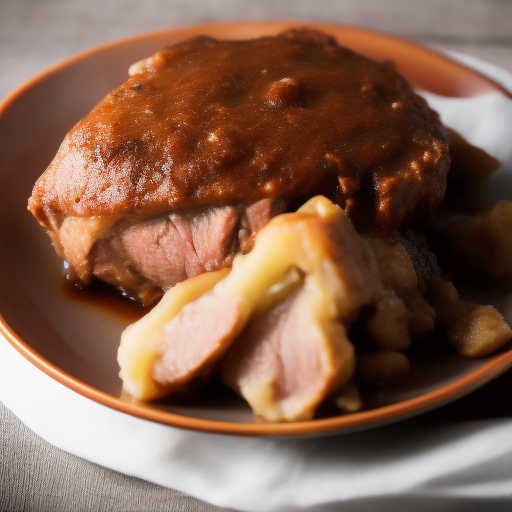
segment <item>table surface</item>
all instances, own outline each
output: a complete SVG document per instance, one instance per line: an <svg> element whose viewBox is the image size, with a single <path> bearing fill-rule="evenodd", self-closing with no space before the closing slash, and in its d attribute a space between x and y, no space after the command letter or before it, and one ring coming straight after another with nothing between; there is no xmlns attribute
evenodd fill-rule
<svg viewBox="0 0 512 512"><path fill-rule="evenodd" d="M0 0L0 98L37 73L71 55L92 46L137 33L209 21L283 19L310 20L345 23L396 34L436 48L463 52L491 62L512 72L512 2L505 0L396 0L381 2L370 0L292 0L277 2L273 0L246 1L230 0L110 0L44 0ZM115 511L216 511L223 510L174 491L111 471L57 449L35 435L0 403L0 511ZM471 395L432 413L445 421L461 421L475 418L508 416L512 415L512 374L509 372ZM499 403L489 398L500 395Z"/></svg>

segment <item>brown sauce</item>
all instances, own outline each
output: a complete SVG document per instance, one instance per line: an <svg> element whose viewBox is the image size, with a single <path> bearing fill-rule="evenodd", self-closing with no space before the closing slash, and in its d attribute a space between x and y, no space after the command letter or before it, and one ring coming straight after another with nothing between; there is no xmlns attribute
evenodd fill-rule
<svg viewBox="0 0 512 512"><path fill-rule="evenodd" d="M303 29L288 31L278 36L242 41L221 41L203 36L163 49L148 60L125 84L107 96L90 114L69 133L55 159L34 190L30 208L41 219L51 210L68 215L88 216L116 214L148 216L171 209L219 203L246 203L268 197L298 198L322 194L341 205L354 221L393 229L426 217L436 208L444 193L449 162L446 137L438 118L389 62L374 62L338 45L334 39L318 32Z"/></svg>
<svg viewBox="0 0 512 512"><path fill-rule="evenodd" d="M109 285L98 280L94 280L90 285L84 286L80 286L63 279L61 289L62 293L66 300L92 307L97 308L103 312L107 311L111 315L125 323L130 324L138 320L148 313L149 309L144 307L140 302L120 293L116 289Z"/></svg>

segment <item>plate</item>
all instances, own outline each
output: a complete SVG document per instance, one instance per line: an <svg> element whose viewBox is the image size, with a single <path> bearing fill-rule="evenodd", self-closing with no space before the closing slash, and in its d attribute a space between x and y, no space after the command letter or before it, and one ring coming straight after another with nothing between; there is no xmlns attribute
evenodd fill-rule
<svg viewBox="0 0 512 512"><path fill-rule="evenodd" d="M468 97L493 92L507 94L503 88L485 76L448 58L416 44L383 34L347 26L297 22L248 22L210 24L151 33L112 43L78 55L38 76L10 95L0 106L0 152L2 156L0 174L0 331L19 353L54 380L96 402L131 415L173 426L210 432L245 435L304 435L351 431L400 419L437 407L472 391L512 367L512 348L508 348L491 357L475 360L449 355L423 361L405 385L398 386L372 398L372 408L358 413L285 424L266 424L256 422L247 406L230 395L195 403L139 405L121 399L121 388L116 357L120 334L134 316L113 297L93 301L90 296L80 299L66 291L62 284L62 268L46 235L26 209L26 203L35 181L49 163L67 131L106 94L126 79L129 65L166 45L200 34L223 38L240 39L276 33L292 26L310 26L334 35L341 44L375 59L391 59L414 86L443 96Z"/></svg>

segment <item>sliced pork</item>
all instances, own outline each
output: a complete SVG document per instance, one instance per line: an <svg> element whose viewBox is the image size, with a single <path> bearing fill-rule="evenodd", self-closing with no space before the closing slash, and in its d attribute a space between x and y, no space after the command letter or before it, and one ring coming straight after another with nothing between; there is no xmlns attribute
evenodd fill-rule
<svg viewBox="0 0 512 512"><path fill-rule="evenodd" d="M255 315L219 363L219 371L224 382L238 392L250 405L255 414L268 421L286 421L310 419L318 406L331 392L347 382L354 372L355 358L353 345L349 342L345 328L340 321L319 322L315 313L315 296L306 287L296 291L275 307L263 314Z"/></svg>
<svg viewBox="0 0 512 512"><path fill-rule="evenodd" d="M206 375L212 370L213 366L231 344L243 327L247 319L246 305L242 296L218 297L215 292L205 294L194 302L185 306L181 311L164 326L161 333L161 340L158 350L158 356L153 369L153 378L160 385L164 387L170 392L180 389L200 375Z"/></svg>
<svg viewBox="0 0 512 512"><path fill-rule="evenodd" d="M78 279L86 284L94 277L111 284L129 295L139 298L145 305L153 304L163 291L186 279L207 271L219 270L230 266L236 254L248 252L252 247L254 236L272 217L285 211L286 203L280 199L264 199L248 205L229 205L198 207L181 211L173 211L156 217L121 221L109 227L100 221L67 218L58 232L60 249Z"/></svg>

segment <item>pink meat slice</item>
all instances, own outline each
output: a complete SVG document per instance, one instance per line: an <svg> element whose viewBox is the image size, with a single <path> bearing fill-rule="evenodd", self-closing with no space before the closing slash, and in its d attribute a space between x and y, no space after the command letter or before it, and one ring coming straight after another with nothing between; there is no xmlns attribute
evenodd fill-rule
<svg viewBox="0 0 512 512"><path fill-rule="evenodd" d="M219 371L224 382L244 397L244 389L256 390L272 386L274 405L302 419L310 417L318 405L333 388L336 383L338 363L335 359L336 350L332 350L324 343L325 335L318 324L311 321L312 316L302 309L309 304L299 300L300 291L291 295L284 301L265 314L252 319L219 363ZM333 323L329 335L334 337L345 335L341 324ZM341 332L335 332L338 326Z"/></svg>
<svg viewBox="0 0 512 512"><path fill-rule="evenodd" d="M186 279L207 271L218 270L230 266L237 253L250 251L255 235L272 217L285 211L286 203L283 199L264 199L249 205L231 205L209 206L170 213L128 224L121 224L108 236L97 241L89 255L92 275L140 298L144 303L151 304L165 290Z"/></svg>
<svg viewBox="0 0 512 512"><path fill-rule="evenodd" d="M238 216L235 208L230 206L203 209L198 212L181 215L174 213L134 225L119 233L126 253L139 272L165 289L177 283L201 273L226 267L230 264L237 249L237 242L235 228L238 221Z"/></svg>
<svg viewBox="0 0 512 512"><path fill-rule="evenodd" d="M290 413L292 419L305 419L312 416L316 408L336 386L341 364L339 354L334 345L346 333L339 322L333 322L327 328L327 337L333 340L333 347L325 342L326 336L325 327L312 321L312 315L303 310L309 303L299 300L300 291L294 293L264 314L251 319L240 334L244 320L242 299L236 297L218 298L214 290L184 307L164 328L159 349L159 355L153 367L153 377L157 383L174 392L184 389L198 377L205 377L217 368L224 382L244 396L244 389L268 389L268 385L272 385L274 405Z"/></svg>
<svg viewBox="0 0 512 512"><path fill-rule="evenodd" d="M220 301L213 292L205 295L187 305L164 327L159 350L160 355L155 363L153 370L153 377L157 383L166 387L171 391L178 390L198 376L208 374L216 362L229 347L240 328L240 322L242 318L243 304L239 297L224 298Z"/></svg>

